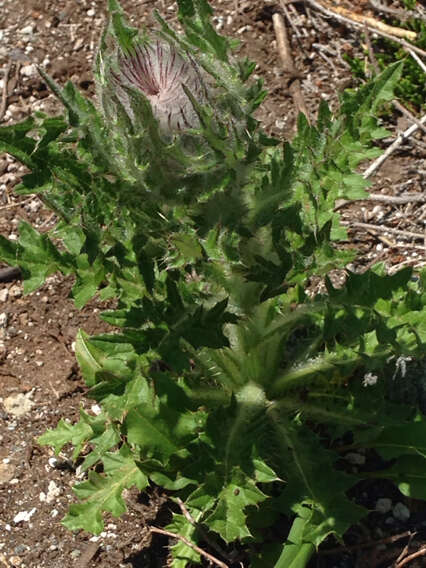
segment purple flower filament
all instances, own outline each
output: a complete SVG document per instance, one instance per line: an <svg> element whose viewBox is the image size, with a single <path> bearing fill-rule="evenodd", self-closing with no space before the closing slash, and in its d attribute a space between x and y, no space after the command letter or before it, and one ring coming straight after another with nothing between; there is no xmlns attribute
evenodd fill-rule
<svg viewBox="0 0 426 568"><path fill-rule="evenodd" d="M183 83L198 100L203 95L203 87L200 71L194 62L185 60L172 46L156 41L154 45L137 46L133 55L123 56L119 59L120 74L113 75L119 86L131 86L140 90L150 102L154 115L159 122L160 129L165 132L179 131L185 129L199 127L198 117L190 101L182 88ZM129 112L129 104L127 95L122 88L117 94L125 108Z"/></svg>

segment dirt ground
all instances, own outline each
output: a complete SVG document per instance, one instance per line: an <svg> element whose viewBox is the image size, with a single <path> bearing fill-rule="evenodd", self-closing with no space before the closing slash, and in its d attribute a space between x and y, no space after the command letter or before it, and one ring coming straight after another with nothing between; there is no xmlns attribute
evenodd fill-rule
<svg viewBox="0 0 426 568"><path fill-rule="evenodd" d="M148 525L166 526L174 506L167 496L154 487L148 495L128 494L129 511L119 519L107 518L105 531L97 538L81 531L72 534L59 523L74 498L71 489L78 475L67 451L56 458L50 449L38 446L35 439L49 427L54 427L60 418L77 419L80 406L97 411L84 396L85 388L75 363L73 345L79 327L92 334L107 329L97 318L103 306L95 300L78 313L68 296L73 281L54 275L42 289L24 298L20 281L0 282L0 566L30 568L166 567L168 538L151 535ZM70 78L88 97L94 94L91 66L104 21L106 0L0 0L0 95L5 92L3 124L19 121L37 108L54 114L61 109L37 74L35 64L41 64L60 85ZM375 483L357 488L357 499L373 511L364 524L351 530L346 543L349 548L319 554L311 564L317 568L390 568L407 545L406 554L419 550L426 541L426 505L404 498L393 486ZM286 3L295 66L301 74L301 85L309 112L314 118L321 98L336 107L340 90L355 84L344 55L363 55L362 33L323 16L301 2ZM287 81L278 56L271 15L279 9L279 2L247 0L213 0L216 28L241 40L240 53L258 62L256 73L264 79L270 95L257 115L266 130L283 138L292 136L295 117L293 101L286 88ZM395 203L377 200L342 205L342 219L349 224L351 243L357 244L362 254L357 270L382 259L391 271L402 265L422 266L426 263L425 241L426 205L424 201ZM373 178L371 192L397 197L426 192L426 135L421 132L402 145ZM36 197L16 198L12 191L24 169L9 156L0 155L0 233L14 239L19 219L25 219L44 231L54 223L54 217ZM176 19L176 5L169 0L121 0L133 23L151 26L154 6L172 22ZM384 19L384 15L372 9L367 0L348 1L345 5L353 11ZM393 137L411 123L397 111L387 121ZM426 566L426 555L410 562L410 568ZM372 539L380 542L374 547L361 544ZM331 541L329 548L339 546Z"/></svg>

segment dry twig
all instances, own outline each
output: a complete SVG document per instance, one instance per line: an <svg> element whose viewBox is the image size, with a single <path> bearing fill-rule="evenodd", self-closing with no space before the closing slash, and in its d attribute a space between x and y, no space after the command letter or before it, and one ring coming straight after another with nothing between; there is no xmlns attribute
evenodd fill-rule
<svg viewBox="0 0 426 568"><path fill-rule="evenodd" d="M149 526L151 532L159 534L180 540L189 547L196 551L199 554L211 562L215 564L221 568L228 568L228 566L224 563L212 555L191 542L185 537L181 535L173 533L173 532L158 528L154 526Z"/></svg>
<svg viewBox="0 0 426 568"><path fill-rule="evenodd" d="M384 25L380 28L374 26L360 16L361 21L356 21L341 14L342 9L338 12L334 11L336 7L331 8L329 5L319 0L304 0L315 8L328 16L348 25L349 25L358 29L363 29L366 25L370 31L375 33L390 40L400 44L408 52L411 50L422 56L426 56L426 51L414 45L409 43L404 39L395 34L395 30L399 29L401 28L393 28L394 33L390 33L389 31L385 31Z"/></svg>
<svg viewBox="0 0 426 568"><path fill-rule="evenodd" d="M401 38L405 38L414 41L417 36L416 32L388 25L372 17L355 13L341 6L330 5L323 0L307 0L312 6L325 12L326 11L335 18L359 27L367 26L374 31L382 32Z"/></svg>
<svg viewBox="0 0 426 568"><path fill-rule="evenodd" d="M212 547L216 552L229 561L231 560L226 553L215 541L211 539L206 532L193 517L181 499L177 497L176 501L180 507L181 511L184 516L189 522L192 525L198 530L202 537L208 545Z"/></svg>
<svg viewBox="0 0 426 568"><path fill-rule="evenodd" d="M408 10L393 8L375 0L369 0L369 4L378 11L383 13L387 13L395 17L400 20L405 21L411 18L426 19L419 12L412 10Z"/></svg>
<svg viewBox="0 0 426 568"><path fill-rule="evenodd" d="M34 199L34 196L30 196L32 197L26 199L22 201L18 201L13 203L10 203L6 205L0 206L0 211L6 209L10 209L10 208L22 206L28 203Z"/></svg>
<svg viewBox="0 0 426 568"><path fill-rule="evenodd" d="M426 114L419 120L416 119L416 122L403 132L399 134L392 144L388 147L386 151L375 160L367 169L363 174L363 177L366 179L372 175L393 152L405 141L420 128L418 122L422 125L426 123Z"/></svg>
<svg viewBox="0 0 426 568"><path fill-rule="evenodd" d="M426 65L414 51L409 49L408 51L411 56L418 64L425 73L426 73Z"/></svg>
<svg viewBox="0 0 426 568"><path fill-rule="evenodd" d="M407 193L403 195L399 196L393 196L381 194L373 193L369 195L368 200L375 201L392 204L398 204L398 205L410 203L426 203L426 193Z"/></svg>
<svg viewBox="0 0 426 568"><path fill-rule="evenodd" d="M376 231L384 233L388 233L398 235L402 237L406 237L418 240L424 240L424 235L419 233L398 229L393 228L382 225L378 225L359 222L350 222L342 221L342 224L350 228L358 228L365 229L371 231Z"/></svg>
<svg viewBox="0 0 426 568"><path fill-rule="evenodd" d="M288 89L292 97L298 113L302 112L309 121L309 117L308 113L302 92L300 82L300 75L294 67L288 35L285 23L283 17L277 12L273 14L272 19L276 36L278 51L283 65L284 71L288 75L289 81Z"/></svg>
<svg viewBox="0 0 426 568"><path fill-rule="evenodd" d="M9 60L6 66L3 78L3 85L2 96L0 106L0 122L3 118L6 110L7 99L8 95L8 84L9 76L12 65L12 61L10 60Z"/></svg>
<svg viewBox="0 0 426 568"><path fill-rule="evenodd" d="M416 269L422 268L426 266L426 262L419 261L419 259L411 258L413 259L408 259L398 264L393 266L388 270L388 275L392 275L398 272L403 267L409 265L414 265L413 268Z"/></svg>

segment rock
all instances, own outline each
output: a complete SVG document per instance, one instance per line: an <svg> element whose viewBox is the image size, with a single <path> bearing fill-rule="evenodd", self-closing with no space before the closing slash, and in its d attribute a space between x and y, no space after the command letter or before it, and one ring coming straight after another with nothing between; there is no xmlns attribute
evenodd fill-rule
<svg viewBox="0 0 426 568"><path fill-rule="evenodd" d="M17 524L21 522L28 522L33 515L36 511L37 510L34 506L30 511L22 511L16 514L13 520L15 524Z"/></svg>
<svg viewBox="0 0 426 568"><path fill-rule="evenodd" d="M375 510L378 512L385 514L389 512L392 508L392 500L388 498L380 498L376 501Z"/></svg>
<svg viewBox="0 0 426 568"><path fill-rule="evenodd" d="M53 480L49 482L48 489L46 496L46 499L45 499L47 503L50 503L56 499L61 493L61 488L57 486L55 482Z"/></svg>
<svg viewBox="0 0 426 568"><path fill-rule="evenodd" d="M75 43L73 47L74 52L75 51L77 51L83 46L84 42L84 39L82 38L78 38Z"/></svg>
<svg viewBox="0 0 426 568"><path fill-rule="evenodd" d="M34 405L34 402L30 398L32 392L31 390L28 394L19 393L16 395L12 395L6 398L3 402L4 407L7 412L15 416L22 416L28 413Z"/></svg>
<svg viewBox="0 0 426 568"><path fill-rule="evenodd" d="M7 325L8 319L8 315L6 312L2 312L1 314L0 312L0 326L1 328L5 328Z"/></svg>
<svg viewBox="0 0 426 568"><path fill-rule="evenodd" d="M0 302L6 302L8 298L9 292L10 291L6 288L4 288L0 290Z"/></svg>
<svg viewBox="0 0 426 568"><path fill-rule="evenodd" d="M29 35L33 33L34 29L35 28L31 25L27 25L29 26L26 26L20 30L22 34Z"/></svg>
<svg viewBox="0 0 426 568"><path fill-rule="evenodd" d="M9 294L14 298L18 298L22 296L22 287L18 284L14 284L10 287Z"/></svg>
<svg viewBox="0 0 426 568"><path fill-rule="evenodd" d="M398 502L394 507L392 513L394 518L402 522L403 522L407 521L410 517L411 514L407 506L400 502Z"/></svg>
<svg viewBox="0 0 426 568"><path fill-rule="evenodd" d="M35 64L28 64L30 65L25 65L21 67L20 72L24 77L32 77L37 75L37 68Z"/></svg>
<svg viewBox="0 0 426 568"><path fill-rule="evenodd" d="M11 479L13 479L15 471L15 466L9 463L0 463L0 485L8 483Z"/></svg>

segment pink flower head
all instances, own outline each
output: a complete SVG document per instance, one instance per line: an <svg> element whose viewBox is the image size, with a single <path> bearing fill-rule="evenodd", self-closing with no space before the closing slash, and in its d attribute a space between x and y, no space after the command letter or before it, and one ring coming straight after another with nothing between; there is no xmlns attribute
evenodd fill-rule
<svg viewBox="0 0 426 568"><path fill-rule="evenodd" d="M166 133L199 127L199 119L191 103L182 86L184 84L197 100L203 100L205 91L199 66L190 58L186 59L172 46L157 40L154 44L137 45L131 55L120 55L118 59L119 72L113 74L117 87L117 95L130 117L134 118L128 94L123 87L132 87L141 91L151 104L153 114L158 121L161 130Z"/></svg>

